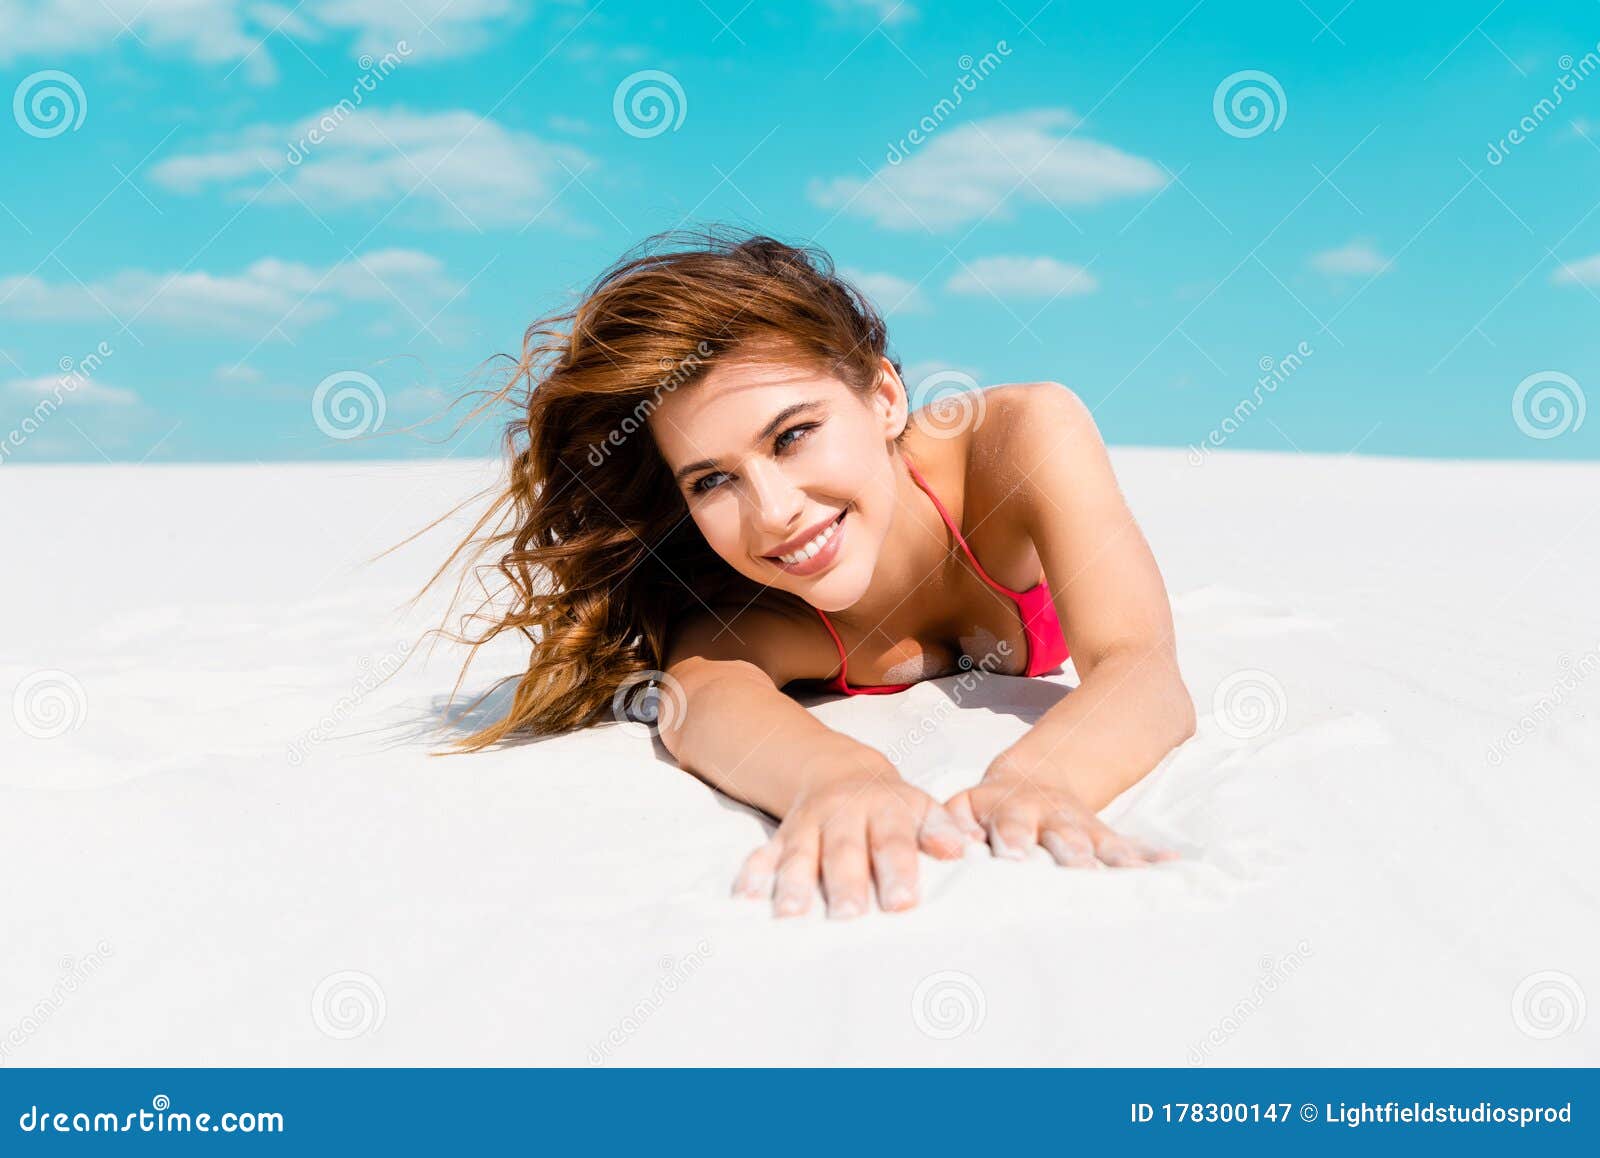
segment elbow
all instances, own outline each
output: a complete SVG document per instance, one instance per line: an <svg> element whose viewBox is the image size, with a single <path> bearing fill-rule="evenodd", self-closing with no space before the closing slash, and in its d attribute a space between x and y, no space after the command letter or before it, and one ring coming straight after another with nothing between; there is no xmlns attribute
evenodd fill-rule
<svg viewBox="0 0 1600 1158"><path fill-rule="evenodd" d="M1172 747L1179 746L1194 736L1197 731L1197 714L1192 697L1181 680L1177 680L1174 694L1175 704L1176 736Z"/></svg>

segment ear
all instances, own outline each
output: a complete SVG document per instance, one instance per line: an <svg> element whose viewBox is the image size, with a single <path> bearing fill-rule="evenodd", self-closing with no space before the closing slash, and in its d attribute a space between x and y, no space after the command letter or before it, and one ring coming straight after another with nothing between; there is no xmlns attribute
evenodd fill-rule
<svg viewBox="0 0 1600 1158"><path fill-rule="evenodd" d="M879 378L873 398L873 410L880 420L885 440L894 440L905 430L909 416L909 403L904 383L890 361L884 357L879 358Z"/></svg>

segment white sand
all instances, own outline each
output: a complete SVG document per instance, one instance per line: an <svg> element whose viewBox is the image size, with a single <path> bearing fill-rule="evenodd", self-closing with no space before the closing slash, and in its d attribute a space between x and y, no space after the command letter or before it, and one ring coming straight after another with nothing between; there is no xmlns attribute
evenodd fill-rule
<svg viewBox="0 0 1600 1158"><path fill-rule="evenodd" d="M367 568L358 564L484 479L484 464L197 467L4 467L0 487L7 528L0 692L23 687L22 722L0 700L0 1049L7 1064L578 1064L716 1063L1600 1064L1600 896L1599 622L1592 592L1600 564L1600 466L1461 464L1225 453L1196 469L1176 451L1118 450L1117 467L1174 594L1183 669L1200 711L1200 734L1106 813L1115 824L1174 844L1187 859L1155 870L1079 872L972 856L951 866L924 859L925 904L910 914L782 923L725 896L734 871L765 831L762 820L674 768L659 745L620 726L483 755L430 759L418 731L454 678L454 654L415 663L353 704L340 701L430 621L393 612L437 561L443 534ZM818 706L823 720L885 747L902 745L907 775L940 794L962 787L1075 676L1047 681L993 677L951 712L951 680ZM1282 687L1282 721L1253 739L1213 701L1219 687L1270 687L1263 672ZM77 728L50 739L49 698L39 671L69 672L86 697ZM1497 765L1487 755L1530 712L1533 726ZM470 686L520 664L503 650ZM925 719L937 721L932 741L906 745Z"/></svg>

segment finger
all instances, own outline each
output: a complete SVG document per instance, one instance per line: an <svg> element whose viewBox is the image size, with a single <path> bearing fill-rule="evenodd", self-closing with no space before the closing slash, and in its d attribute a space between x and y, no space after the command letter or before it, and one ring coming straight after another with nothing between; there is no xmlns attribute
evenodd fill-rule
<svg viewBox="0 0 1600 1158"><path fill-rule="evenodd" d="M1020 861L1026 859L1028 852L1038 841L1038 827L1035 813L1031 809L1015 806L997 808L989 820L989 842L995 856L1000 858Z"/></svg>
<svg viewBox="0 0 1600 1158"><path fill-rule="evenodd" d="M1093 840L1081 825L1062 817L1048 818L1042 827L1040 842L1061 867L1097 869L1101 866L1096 857Z"/></svg>
<svg viewBox="0 0 1600 1158"><path fill-rule="evenodd" d="M1173 860L1181 859L1181 854L1175 850L1166 847L1153 845L1139 840L1130 840L1134 847L1149 863L1160 863Z"/></svg>
<svg viewBox="0 0 1600 1158"><path fill-rule="evenodd" d="M902 911L917 904L918 871L915 832L911 819L903 810L891 812L878 813L869 820L868 837L872 871L877 887L879 906L885 911Z"/></svg>
<svg viewBox="0 0 1600 1158"><path fill-rule="evenodd" d="M1147 863L1130 841L1114 831L1102 825L1091 834L1097 856L1102 863L1110 867L1124 868L1141 867Z"/></svg>
<svg viewBox="0 0 1600 1158"><path fill-rule="evenodd" d="M732 893L738 897L754 899L765 899L771 896L774 884L777 865L784 843L775 837L749 854L735 880Z"/></svg>
<svg viewBox="0 0 1600 1158"><path fill-rule="evenodd" d="M802 915L809 910L815 893L818 876L818 834L814 830L787 836L785 842L785 849L777 866L774 896L774 913L779 917Z"/></svg>
<svg viewBox="0 0 1600 1158"><path fill-rule="evenodd" d="M958 826L970 840L987 843L987 836L983 827L977 820L972 807L970 792L962 792L948 801L945 807Z"/></svg>
<svg viewBox="0 0 1600 1158"><path fill-rule="evenodd" d="M929 854L941 859L954 859L962 856L966 839L956 821L944 807L934 803L928 809L918 830L918 845Z"/></svg>
<svg viewBox="0 0 1600 1158"><path fill-rule="evenodd" d="M836 816L822 832L822 882L829 918L846 919L862 915L867 909L869 871L865 827L859 815Z"/></svg>

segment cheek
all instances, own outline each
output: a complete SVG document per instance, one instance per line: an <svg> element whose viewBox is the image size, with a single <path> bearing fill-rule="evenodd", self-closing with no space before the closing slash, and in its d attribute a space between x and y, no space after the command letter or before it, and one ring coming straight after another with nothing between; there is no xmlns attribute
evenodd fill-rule
<svg viewBox="0 0 1600 1158"><path fill-rule="evenodd" d="M738 503L717 500L703 504L692 516L704 539L714 552L726 560L739 565L744 555L743 540Z"/></svg>

